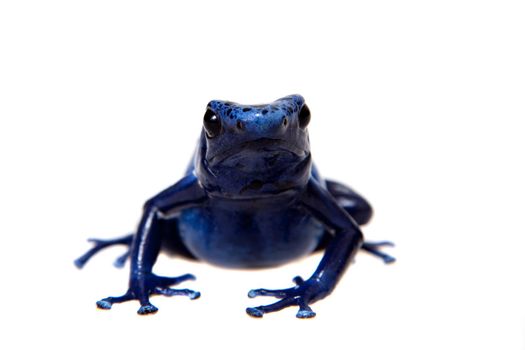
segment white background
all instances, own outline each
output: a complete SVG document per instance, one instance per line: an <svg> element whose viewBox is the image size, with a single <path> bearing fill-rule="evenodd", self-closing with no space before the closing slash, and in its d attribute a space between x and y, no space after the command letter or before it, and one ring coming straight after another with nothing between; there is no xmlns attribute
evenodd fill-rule
<svg viewBox="0 0 525 350"><path fill-rule="evenodd" d="M221 347L263 348L442 349L525 349L524 152L525 82L525 10L521 1L265 1L260 3L244 1L143 2L141 1L3 1L0 5L0 171L2 343L8 348L63 346L70 348L140 348L145 346L183 349ZM161 257L155 271L164 275L196 274L199 280L183 285L203 292L200 300L153 298L160 311L153 317L136 316L137 302L116 305L108 312L95 310L95 300L126 291L128 270L115 270L110 263L123 251L117 247L96 257L83 271L77 271L71 261L89 247L86 237L113 237L134 230L143 201L177 180L183 172L197 139L205 106L210 99L227 99L244 103L268 102L294 92L304 95L313 114L310 129L314 157L323 175L348 183L370 199L377 214L364 230L367 238L395 240L397 263L391 267L361 253L330 297L312 306L319 316L311 320L296 320L293 308L258 319L248 318L243 309L272 300L250 300L245 295L251 287L281 288L291 286L291 278L298 274L308 277L320 258L320 254L277 269L258 271L223 270L209 265Z"/></svg>

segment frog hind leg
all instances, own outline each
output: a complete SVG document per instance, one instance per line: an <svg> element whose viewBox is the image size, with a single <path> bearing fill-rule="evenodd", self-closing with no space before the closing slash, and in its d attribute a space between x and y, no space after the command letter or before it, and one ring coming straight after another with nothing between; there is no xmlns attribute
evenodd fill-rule
<svg viewBox="0 0 525 350"><path fill-rule="evenodd" d="M117 245L125 245L127 248L126 252L117 258L114 263L114 266L119 268L123 267L130 254L130 250L133 239L134 234L128 234L128 235L121 237L113 239L89 239L87 240L95 245L81 256L74 261L75 266L80 269L84 267L84 266L91 258L102 250L109 247Z"/></svg>
<svg viewBox="0 0 525 350"><path fill-rule="evenodd" d="M359 226L364 225L370 221L373 213L373 209L366 199L349 187L338 182L327 180L326 185L327 190L335 197L338 202L352 217L356 221ZM386 241L374 242L366 241L362 244L361 249L373 255L382 259L387 264L395 262L395 258L382 252L380 248L394 246L393 242ZM326 232L319 246L319 249L324 248L331 239L331 234Z"/></svg>
<svg viewBox="0 0 525 350"><path fill-rule="evenodd" d="M88 239L89 242L94 243L93 247L80 257L75 260L74 263L80 270L94 255L107 248L118 245L124 245L127 247L126 252L117 258L114 262L114 266L118 268L122 268L130 256L134 234L130 234L125 236L113 239ZM180 238L177 219L159 221L160 230L162 230L162 249L168 253L184 257L190 259L194 259L194 256L185 247Z"/></svg>

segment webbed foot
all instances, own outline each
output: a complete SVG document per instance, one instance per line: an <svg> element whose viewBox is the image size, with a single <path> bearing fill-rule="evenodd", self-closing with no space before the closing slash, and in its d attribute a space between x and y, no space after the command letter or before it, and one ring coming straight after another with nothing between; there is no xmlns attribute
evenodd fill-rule
<svg viewBox="0 0 525 350"><path fill-rule="evenodd" d="M311 309L309 305L329 294L329 290L323 283L318 280L304 280L298 276L293 279L297 286L291 288L285 289L270 290L266 289L256 289L249 291L248 295L251 299L260 296L270 296L282 299L275 303L254 307L247 308L246 311L250 316L260 318L266 313L278 311L290 306L298 306L299 309L296 315L297 318L311 318L316 316L316 313Z"/></svg>
<svg viewBox="0 0 525 350"><path fill-rule="evenodd" d="M109 297L99 300L96 304L98 308L107 310L111 309L112 305L116 303L120 303L132 300L138 300L141 305L137 312L139 315L155 314L159 309L149 302L149 296L154 295L160 295L169 296L182 295L187 296L192 300L200 297L200 292L195 291L188 289L174 289L169 287L189 280L194 280L196 279L194 275L188 274L177 277L162 277L151 274L139 282L132 283L131 286L125 294L118 297Z"/></svg>
<svg viewBox="0 0 525 350"><path fill-rule="evenodd" d="M392 256L382 252L379 248L386 247L393 247L394 243L387 241L373 242L365 241L360 248L371 254L382 259L385 264L388 264L393 263L397 260Z"/></svg>
<svg viewBox="0 0 525 350"><path fill-rule="evenodd" d="M111 246L116 245L124 245L128 246L128 250L122 255L115 260L114 266L120 268L124 266L126 262L130 255L130 250L133 238L133 234L131 234L126 236L114 239L105 240L99 239L88 239L88 242L94 243L94 246L90 249L83 255L75 260L74 263L79 269L83 268L86 263L95 255L102 250Z"/></svg>

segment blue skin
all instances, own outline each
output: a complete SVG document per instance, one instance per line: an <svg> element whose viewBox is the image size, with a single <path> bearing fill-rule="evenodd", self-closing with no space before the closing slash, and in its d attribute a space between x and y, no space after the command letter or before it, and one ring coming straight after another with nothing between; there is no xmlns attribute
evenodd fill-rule
<svg viewBox="0 0 525 350"><path fill-rule="evenodd" d="M256 268L276 266L307 255L317 250L325 249L324 256L312 276L304 281L301 277L294 278L295 287L279 290L257 289L249 291L248 297L271 296L281 299L274 304L248 308L247 314L256 317L294 305L300 307L296 317L307 318L315 316L309 305L330 294L357 252L362 249L381 258L388 264L395 259L379 250L391 242L365 243L359 226L368 222L372 215L372 208L366 200L351 189L341 184L321 179L312 163L307 128L311 113L300 95L290 95L267 105L249 106L223 101L211 101L207 107L200 142L192 163L181 180L152 198L145 203L142 217L135 234L112 240L93 240L95 246L74 262L81 268L95 253L109 246L120 244L130 246L129 252L117 259L116 265L121 266L131 257L131 270L128 291L122 296L105 298L96 303L100 309L110 309L112 304L132 300L140 301L139 315L154 313L158 309L148 301L151 295L185 295L193 299L198 298L201 293L186 289L174 289L170 286L196 278L189 274L177 277L161 277L152 273L153 266L161 249L227 267Z"/></svg>

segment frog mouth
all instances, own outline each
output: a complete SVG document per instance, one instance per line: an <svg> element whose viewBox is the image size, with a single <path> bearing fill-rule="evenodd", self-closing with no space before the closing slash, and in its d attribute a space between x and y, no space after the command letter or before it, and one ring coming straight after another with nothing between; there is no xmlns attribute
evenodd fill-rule
<svg viewBox="0 0 525 350"><path fill-rule="evenodd" d="M260 138L253 140L247 141L237 144L232 147L209 158L208 161L211 164L218 165L231 159L255 156L256 158L260 153L261 157L269 159L270 163L275 162L279 157L284 155L288 158L302 159L308 155L308 152L302 148L286 140L269 138Z"/></svg>

